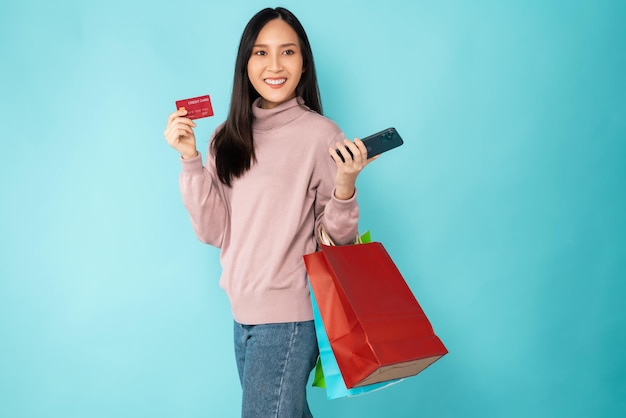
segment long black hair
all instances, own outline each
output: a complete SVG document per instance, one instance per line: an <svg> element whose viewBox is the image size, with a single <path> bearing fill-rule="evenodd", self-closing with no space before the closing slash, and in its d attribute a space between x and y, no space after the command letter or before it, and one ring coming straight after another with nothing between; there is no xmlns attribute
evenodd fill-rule
<svg viewBox="0 0 626 418"><path fill-rule="evenodd" d="M264 9L259 12L249 21L244 30L241 38L236 60L232 93L229 114L222 128L216 134L211 144L215 159L218 178L224 185L231 186L232 180L239 177L249 170L256 157L252 131L252 125L254 118L252 110L252 103L260 96L251 83L248 76L247 65L252 53L254 43L259 33L268 22L275 19L281 19L291 26L298 36L303 58L303 73L296 89L296 96L302 98L305 105L312 110L322 114L322 108L311 46L305 31L298 19L288 10L281 7Z"/></svg>

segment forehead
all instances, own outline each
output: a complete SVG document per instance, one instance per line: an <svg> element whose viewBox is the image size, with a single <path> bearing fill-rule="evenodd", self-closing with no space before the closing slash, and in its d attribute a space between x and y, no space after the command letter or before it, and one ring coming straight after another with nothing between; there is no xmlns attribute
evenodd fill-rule
<svg viewBox="0 0 626 418"><path fill-rule="evenodd" d="M264 44L268 45L273 44L277 44L294 43L299 44L298 40L298 36L294 29L287 23L283 20L278 18L270 21L261 29L256 39L255 44Z"/></svg>

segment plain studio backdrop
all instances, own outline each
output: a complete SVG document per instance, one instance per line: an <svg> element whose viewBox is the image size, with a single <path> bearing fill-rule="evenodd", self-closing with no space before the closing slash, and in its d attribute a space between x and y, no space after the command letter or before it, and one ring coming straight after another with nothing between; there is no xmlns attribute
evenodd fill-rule
<svg viewBox="0 0 626 418"><path fill-rule="evenodd" d="M394 125L405 138L405 145L382 156L359 177L360 227L385 244L450 353L421 374L386 390L359 397L328 401L322 389L309 388L310 407L318 417L626 417L626 220L626 4L622 1L466 1L242 1L42 1L3 0L0 6L0 418L239 417L240 390L232 350L230 304L219 286L219 251L196 240L178 192L179 157L162 138L166 120L176 100L210 93L216 116L198 121L199 149L205 154L211 132L227 115L238 39L248 19L263 7L287 6L300 18L313 46L325 112L353 139Z"/></svg>

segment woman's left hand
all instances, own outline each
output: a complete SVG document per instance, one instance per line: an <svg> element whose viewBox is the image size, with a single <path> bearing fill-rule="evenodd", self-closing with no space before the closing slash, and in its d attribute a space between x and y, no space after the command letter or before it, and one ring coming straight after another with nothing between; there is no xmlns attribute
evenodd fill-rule
<svg viewBox="0 0 626 418"><path fill-rule="evenodd" d="M339 142L336 143L337 150L329 147L329 153L336 163L338 168L336 177L335 192L335 197L340 200L348 200L354 195L357 176L368 164L378 158L378 156L368 159L366 147L360 139L355 138L354 142L344 139L343 144ZM344 162L338 153L337 149L341 151L345 160ZM352 159L345 149L347 147L352 155Z"/></svg>

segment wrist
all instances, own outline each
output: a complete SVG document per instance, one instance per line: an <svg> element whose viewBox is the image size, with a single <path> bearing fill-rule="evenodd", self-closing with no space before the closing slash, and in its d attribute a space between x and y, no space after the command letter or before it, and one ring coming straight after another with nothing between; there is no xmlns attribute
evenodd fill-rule
<svg viewBox="0 0 626 418"><path fill-rule="evenodd" d="M354 195L356 190L353 186L353 188L336 188L334 194L335 198L339 200L347 200L351 199Z"/></svg>
<svg viewBox="0 0 626 418"><path fill-rule="evenodd" d="M194 158L199 155L197 150L195 150L194 153L190 154L181 154L181 158L185 160Z"/></svg>

